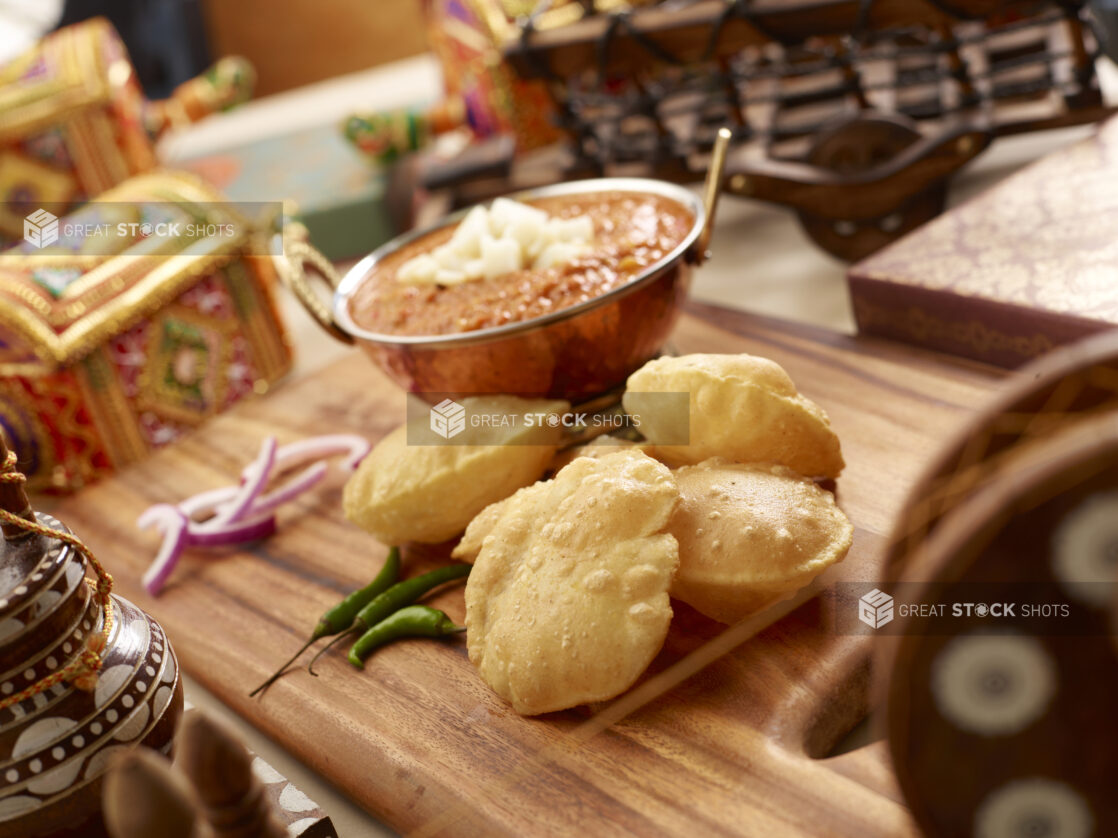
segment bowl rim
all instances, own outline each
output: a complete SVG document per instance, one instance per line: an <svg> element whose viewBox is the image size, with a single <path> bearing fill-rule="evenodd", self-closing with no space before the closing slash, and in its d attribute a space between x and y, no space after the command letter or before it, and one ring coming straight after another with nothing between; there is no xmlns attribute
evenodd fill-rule
<svg viewBox="0 0 1118 838"><path fill-rule="evenodd" d="M356 324L349 312L349 303L356 291L378 263L390 254L424 236L458 222L475 206L489 206L496 198L467 207L445 216L432 224L397 236L364 257L348 270L335 290L332 305L334 320L342 330L357 340L388 345L436 347L465 345L488 342L534 330L575 317L584 312L628 295L654 280L663 270L682 258L697 240L706 223L706 210L701 198L682 185L649 178L625 177L609 177L580 180L523 190L503 196L515 200L530 200L547 197L602 192L631 192L651 194L676 200L694 213L692 228L675 248L622 285L583 302L529 319L473 331L427 335L396 335L365 330Z"/></svg>

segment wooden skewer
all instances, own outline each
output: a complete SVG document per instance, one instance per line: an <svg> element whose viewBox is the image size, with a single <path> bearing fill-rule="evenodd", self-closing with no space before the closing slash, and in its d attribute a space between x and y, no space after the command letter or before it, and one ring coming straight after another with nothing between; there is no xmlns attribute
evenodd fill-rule
<svg viewBox="0 0 1118 838"><path fill-rule="evenodd" d="M263 787L252 771L252 758L235 734L224 725L199 712L191 712L185 716L178 733L177 764L194 786L202 803L206 817L212 827L215 838L286 838L288 834L265 797Z"/></svg>
<svg viewBox="0 0 1118 838"><path fill-rule="evenodd" d="M155 752L145 748L137 748L126 753L114 760L106 776L103 791L103 817L111 838L150 838L155 835L164 838L212 838L213 834L208 827L185 779L175 772L167 760Z"/></svg>
<svg viewBox="0 0 1118 838"><path fill-rule="evenodd" d="M23 484L19 482L0 482L0 507L6 511L30 521L35 521L34 513ZM9 541L15 541L28 536L31 532L11 523L4 523L2 527L4 538ZM10 468L7 464L9 451L2 432L0 432L0 473L9 473L15 471L14 465Z"/></svg>

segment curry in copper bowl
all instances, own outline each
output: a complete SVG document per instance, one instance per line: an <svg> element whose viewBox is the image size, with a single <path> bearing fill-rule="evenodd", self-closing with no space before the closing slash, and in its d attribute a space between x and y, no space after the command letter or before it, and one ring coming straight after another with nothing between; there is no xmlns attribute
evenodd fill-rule
<svg viewBox="0 0 1118 838"><path fill-rule="evenodd" d="M433 227L396 238L359 262L338 282L329 308L308 289L303 272L307 262L329 277L328 262L309 258L308 249L288 247L288 282L313 315L337 338L360 345L388 375L410 392L441 398L449 394L515 393L581 400L613 388L662 349L688 290L693 266L703 259L709 213L698 195L678 185L646 179L604 178L544 187L454 214Z"/></svg>
<svg viewBox="0 0 1118 838"><path fill-rule="evenodd" d="M523 264L515 269L449 284L407 282L399 268L449 242L463 224L439 228L386 255L358 287L348 310L354 322L365 331L391 335L448 335L498 327L539 318L582 304L623 286L681 246L695 225L695 211L676 200L659 194L615 191L562 194L509 206L509 216L522 207L536 210L561 223L586 221L586 245L567 248L567 259ZM498 198L495 214L514 202ZM521 223L528 228L538 217Z"/></svg>

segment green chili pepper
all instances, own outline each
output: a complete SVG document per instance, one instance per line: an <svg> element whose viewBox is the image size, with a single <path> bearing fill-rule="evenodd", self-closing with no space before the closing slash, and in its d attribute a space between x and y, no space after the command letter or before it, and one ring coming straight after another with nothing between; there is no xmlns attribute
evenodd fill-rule
<svg viewBox="0 0 1118 838"><path fill-rule="evenodd" d="M403 607L409 605L434 588L447 582L467 576L473 568L468 564L451 564L413 578L397 583L380 594L370 602L357 614L352 628L332 640L328 645L318 652L308 665L308 671L314 675L313 666L316 661L331 648L345 638L351 635L364 633Z"/></svg>
<svg viewBox="0 0 1118 838"><path fill-rule="evenodd" d="M347 658L350 663L359 669L363 669L363 661L376 649L403 637L438 637L465 631L465 627L458 626L442 611L424 605L412 605L398 610L366 631L350 649Z"/></svg>
<svg viewBox="0 0 1118 838"><path fill-rule="evenodd" d="M400 552L398 547L392 547L380 572L368 585L349 594L337 605L325 612L319 620L307 642L277 671L250 694L251 698L266 689L287 671L289 667L313 644L324 637L337 634L350 628L363 608L381 594L392 587L398 579L400 564Z"/></svg>

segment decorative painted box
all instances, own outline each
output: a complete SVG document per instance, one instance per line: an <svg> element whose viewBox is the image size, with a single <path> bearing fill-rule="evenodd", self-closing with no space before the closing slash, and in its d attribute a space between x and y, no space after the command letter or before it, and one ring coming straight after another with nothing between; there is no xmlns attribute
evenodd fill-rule
<svg viewBox="0 0 1118 838"><path fill-rule="evenodd" d="M173 440L249 394L263 392L291 367L291 351L272 297L275 277L268 224L245 218L242 206L230 204L198 178L182 173L157 172L134 177L42 231L37 244L27 240L0 253L0 422L21 457L20 465L34 489L72 490Z"/></svg>
<svg viewBox="0 0 1118 838"><path fill-rule="evenodd" d="M475 140L510 136L521 153L553 143L562 136L554 121L554 107L542 81L520 79L502 55L501 48L515 30L515 19L531 10L537 0L421 0L429 46L442 65L446 98L426 109L364 112L349 117L343 130L348 141L378 164L392 163L402 154L428 147L435 136L465 128ZM559 0L562 6L574 0Z"/></svg>
<svg viewBox="0 0 1118 838"><path fill-rule="evenodd" d="M525 152L557 140L560 135L552 119L553 107L543 84L537 81L527 82L518 78L501 56L500 49L513 30L517 16L530 12L536 3L517 0L423 0L422 5L428 24L428 41L443 65L446 88L451 99L456 97L461 101L466 120L475 135L482 138L500 134L510 134L515 137L518 149Z"/></svg>
<svg viewBox="0 0 1118 838"><path fill-rule="evenodd" d="M16 239L23 234L23 219L29 210L42 203L73 204L100 193L132 175L151 170L157 163L152 139L166 128L180 126L247 97L253 81L251 68L242 58L224 58L206 73L181 85L169 99L157 103L145 100L121 40L107 19L96 18L53 32L24 54L0 68L0 241Z"/></svg>
<svg viewBox="0 0 1118 838"><path fill-rule="evenodd" d="M1095 135L1041 159L966 204L944 214L849 269L848 282L859 330L1014 369L1059 345L1118 326L1118 118L1102 124Z"/></svg>

